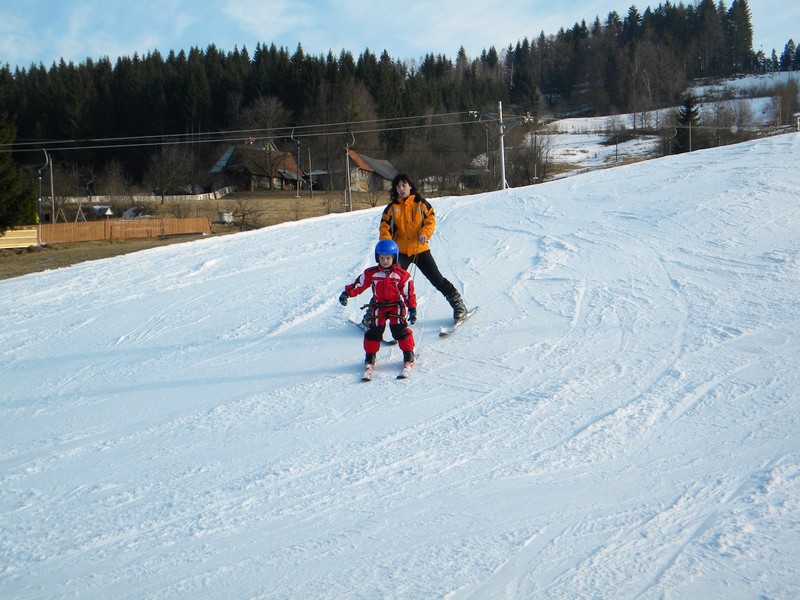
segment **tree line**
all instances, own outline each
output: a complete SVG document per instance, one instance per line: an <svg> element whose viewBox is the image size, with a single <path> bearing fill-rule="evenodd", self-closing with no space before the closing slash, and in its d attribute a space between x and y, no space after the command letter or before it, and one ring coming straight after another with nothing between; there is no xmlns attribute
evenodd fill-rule
<svg viewBox="0 0 800 600"><path fill-rule="evenodd" d="M613 11L602 22L598 16L589 26L584 20L554 34L523 39L499 52L492 46L471 60L462 47L454 59L432 53L410 63L365 50L355 57L348 51L316 56L266 44L225 52L212 45L163 55L157 51L111 61L107 58L18 69L0 68L0 110L16 129L15 158L22 163L37 163L33 149L47 148L60 171L62 194L110 193L112 187L161 188L166 157L183 157L182 161L171 160L184 182L206 184L210 167L228 145L267 139L288 152L303 151L318 169L341 172L344 147L351 146L365 154L389 160L420 177L460 170L489 145L489 121L470 118L470 110L490 115L501 101L511 117L551 114L608 114L643 111L677 104L691 79L800 67L800 56L791 39L780 58L753 52L750 9L746 0L734 0L728 9L723 1L702 0L698 5L666 2L640 13L633 5L624 17Z"/></svg>

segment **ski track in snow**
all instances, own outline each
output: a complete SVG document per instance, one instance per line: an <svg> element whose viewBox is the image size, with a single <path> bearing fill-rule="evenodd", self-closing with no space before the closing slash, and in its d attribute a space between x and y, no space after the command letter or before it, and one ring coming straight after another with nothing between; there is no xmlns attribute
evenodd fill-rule
<svg viewBox="0 0 800 600"><path fill-rule="evenodd" d="M359 310L361 296L343 310L335 298L371 261L380 209L315 219L235 236L199 241L0 282L0 372L7 384L0 392L0 595L5 597L512 598L795 597L800 591L796 559L800 493L797 417L800 254L796 245L798 173L789 165L800 157L799 135L788 136L599 172L530 188L434 201L439 224L431 245L441 270L463 292L466 303L483 308L451 338L439 339L438 330L452 314L445 301L413 267L419 300L418 363L408 381L394 380L403 356L397 347L382 347L373 383L359 384L363 353L359 331L344 321Z"/></svg>

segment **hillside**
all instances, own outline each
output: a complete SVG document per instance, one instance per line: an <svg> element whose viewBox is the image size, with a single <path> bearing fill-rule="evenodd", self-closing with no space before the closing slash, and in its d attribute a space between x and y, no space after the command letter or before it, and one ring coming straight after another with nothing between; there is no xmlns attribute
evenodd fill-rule
<svg viewBox="0 0 800 600"><path fill-rule="evenodd" d="M0 598L165 598L791 598L799 596L800 440L797 436L800 350L799 133L588 173L527 188L436 201L438 228L431 245L442 270L481 311L451 339L437 337L450 309L419 273L418 365L410 381L394 380L401 359L395 347L382 350L375 382L358 382L363 355L359 331L345 321L358 315L358 301L343 309L335 298L371 262L380 208L289 223L242 234L200 240L0 281L0 484Z"/></svg>

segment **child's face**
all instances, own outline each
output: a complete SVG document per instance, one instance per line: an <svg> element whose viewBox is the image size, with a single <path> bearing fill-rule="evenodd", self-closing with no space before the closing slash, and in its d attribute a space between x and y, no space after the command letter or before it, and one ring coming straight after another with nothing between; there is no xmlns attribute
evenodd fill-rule
<svg viewBox="0 0 800 600"><path fill-rule="evenodd" d="M378 260L379 258L379 263L382 268L388 268L392 266L394 256L390 255L379 255Z"/></svg>

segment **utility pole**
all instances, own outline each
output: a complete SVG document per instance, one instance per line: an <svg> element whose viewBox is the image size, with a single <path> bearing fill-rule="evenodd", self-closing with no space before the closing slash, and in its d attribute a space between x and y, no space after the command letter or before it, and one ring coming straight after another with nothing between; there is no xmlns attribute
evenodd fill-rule
<svg viewBox="0 0 800 600"><path fill-rule="evenodd" d="M502 101L498 101L499 109L499 129L500 151L501 175L501 189L505 189L509 188L506 178L504 143L504 130L502 106Z"/></svg>
<svg viewBox="0 0 800 600"><path fill-rule="evenodd" d="M502 101L498 101L499 116L499 160L501 172L501 181L498 189L508 189L509 187L506 176L504 140L505 126L503 119L502 105ZM509 126L509 130L522 123L531 124L536 121L536 117L531 117L529 112L525 117L515 117ZM492 114L473 110L468 113L474 118L479 118L493 116ZM487 128L487 172L488 170L488 126Z"/></svg>
<svg viewBox="0 0 800 600"><path fill-rule="evenodd" d="M49 162L50 180L51 204L51 218L50 222L55 224L56 218L54 192L53 167L54 166L45 149L45 154L48 164Z"/></svg>
<svg viewBox="0 0 800 600"><path fill-rule="evenodd" d="M300 160L300 141L294 139L294 130L292 130L291 139L296 142L297 146L296 174L296 198L300 198L301 177Z"/></svg>
<svg viewBox="0 0 800 600"><path fill-rule="evenodd" d="M45 163L38 171L38 193L37 218L37 230L38 244L42 246L42 226L41 222L42 216L41 212L42 204L42 170L48 167L49 163L49 157L46 150L42 149L45 155Z"/></svg>
<svg viewBox="0 0 800 600"><path fill-rule="evenodd" d="M308 152L309 178L309 184L310 198L313 199L313 174L311 158L311 149L309 145Z"/></svg>
<svg viewBox="0 0 800 600"><path fill-rule="evenodd" d="M298 139L297 144L297 171L296 175L297 179L296 192L296 198L300 198L301 177L300 164L300 143Z"/></svg>
<svg viewBox="0 0 800 600"><path fill-rule="evenodd" d="M353 134L351 134L353 140L352 144L347 142L345 147L346 155L346 185L343 209L348 212L352 210L352 192L351 188L350 165L349 152L355 141Z"/></svg>

